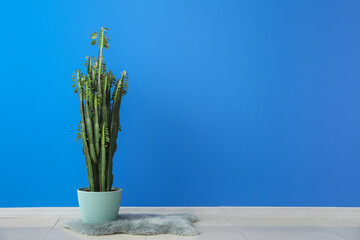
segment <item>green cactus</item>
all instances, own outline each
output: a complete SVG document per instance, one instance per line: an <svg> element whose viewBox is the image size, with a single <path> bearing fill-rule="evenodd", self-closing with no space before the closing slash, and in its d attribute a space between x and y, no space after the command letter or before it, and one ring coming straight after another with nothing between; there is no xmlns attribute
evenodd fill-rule
<svg viewBox="0 0 360 240"><path fill-rule="evenodd" d="M99 45L99 54L97 59L94 57L86 57L85 68L85 76L80 70L76 70L73 76L73 86L80 99L80 109L81 121L78 129L77 140L82 139L89 184L90 191L110 191L112 187L113 179L112 169L113 165L113 158L117 147L116 142L118 131L120 131L120 117L119 113L121 104L122 97L127 93L128 83L128 75L125 70L121 74L121 78L117 80L111 71L107 71L105 63L103 59L103 48L108 49L110 38L107 33L108 29L102 27L99 32L96 32L91 35L92 40L91 45Z"/></svg>

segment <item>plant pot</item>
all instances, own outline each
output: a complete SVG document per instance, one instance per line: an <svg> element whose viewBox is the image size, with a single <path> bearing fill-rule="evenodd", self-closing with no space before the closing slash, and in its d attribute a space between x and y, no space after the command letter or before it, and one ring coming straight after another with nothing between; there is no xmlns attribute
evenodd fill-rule
<svg viewBox="0 0 360 240"><path fill-rule="evenodd" d="M116 220L119 210L121 199L122 193L122 189L113 187L111 191L107 192L90 192L88 188L80 188L77 190L81 216L83 222L90 223L102 223L111 221Z"/></svg>

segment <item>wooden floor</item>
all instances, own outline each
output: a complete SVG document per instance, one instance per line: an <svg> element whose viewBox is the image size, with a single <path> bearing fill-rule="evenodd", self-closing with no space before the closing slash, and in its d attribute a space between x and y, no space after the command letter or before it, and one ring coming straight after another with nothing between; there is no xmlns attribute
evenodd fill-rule
<svg viewBox="0 0 360 240"><path fill-rule="evenodd" d="M69 219L80 218L79 208L0 208L0 240L51 240L96 239L101 240L105 239L150 240L198 239L211 240L303 240L360 240L360 208L286 208L264 207L166 207L150 208L140 207L136 208L130 207L122 207L119 213L154 213L158 214L181 213L191 213L199 217L200 221L194 224L202 235L187 237L171 235L139 236L119 234L110 236L92 237L82 235L62 227L62 223Z"/></svg>

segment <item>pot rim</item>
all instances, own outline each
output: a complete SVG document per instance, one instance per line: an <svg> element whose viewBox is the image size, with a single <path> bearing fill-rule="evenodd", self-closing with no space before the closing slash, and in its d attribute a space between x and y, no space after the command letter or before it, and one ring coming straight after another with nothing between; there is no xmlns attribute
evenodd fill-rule
<svg viewBox="0 0 360 240"><path fill-rule="evenodd" d="M77 191L79 191L89 193L100 193L104 194L108 193L121 192L122 192L123 189L121 188L116 187L112 187L111 191L112 190L113 191L96 192L92 192L88 191L89 189L89 187L86 187L82 188L78 188Z"/></svg>

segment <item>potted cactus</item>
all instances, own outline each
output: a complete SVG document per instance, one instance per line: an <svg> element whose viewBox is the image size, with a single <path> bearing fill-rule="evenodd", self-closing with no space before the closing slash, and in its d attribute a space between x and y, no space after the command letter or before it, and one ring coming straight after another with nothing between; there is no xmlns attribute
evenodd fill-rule
<svg viewBox="0 0 360 240"><path fill-rule="evenodd" d="M106 65L103 59L103 48L108 49L110 38L107 33L108 29L102 27L99 32L96 32L91 35L92 40L91 45L97 45L99 48L98 58L92 57L86 57L85 68L84 74L80 70L76 70L73 76L73 83L74 92L78 94L80 101L80 111L81 119L78 130L77 140L82 140L83 151L85 158L89 187L78 189L78 197L81 215L83 222L92 223L100 223L115 220L117 217L121 201L122 189L113 187L113 176L112 171L113 163L113 159L117 146L116 140L120 129L120 118L119 113L122 97L126 94L128 86L128 76L126 71L122 71L120 79L116 79L115 75L111 71L106 69Z"/></svg>

